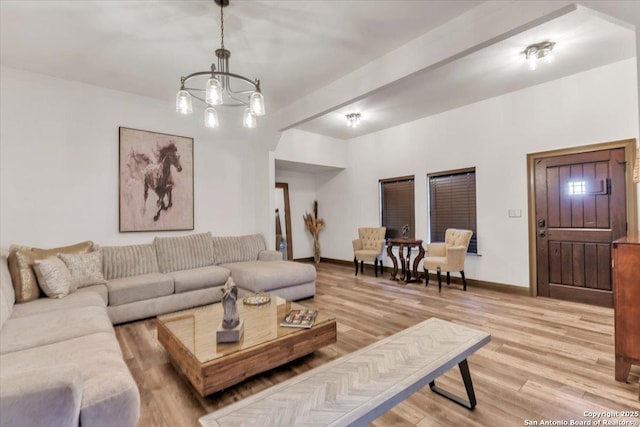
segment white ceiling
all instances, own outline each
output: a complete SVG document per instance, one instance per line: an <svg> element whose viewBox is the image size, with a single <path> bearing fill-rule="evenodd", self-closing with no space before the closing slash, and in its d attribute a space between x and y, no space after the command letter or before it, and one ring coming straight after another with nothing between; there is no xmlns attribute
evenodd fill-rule
<svg viewBox="0 0 640 427"><path fill-rule="evenodd" d="M173 102L181 76L197 71L208 70L213 59L213 51L220 47L220 25L219 8L212 0L200 1L13 1L1 0L0 5L0 61L3 65L161 99ZM273 112L406 42L438 26L477 5L479 1L452 1L378 0L374 1L232 0L230 6L225 8L225 47L231 51L230 71L251 78L260 77L268 109Z"/></svg>
<svg viewBox="0 0 640 427"><path fill-rule="evenodd" d="M608 64L635 56L635 31L627 25L622 25L588 9L579 8L574 11L529 29L513 34L486 47L481 47L461 57L447 61L391 83L356 101L329 113L296 126L300 129L342 139L352 138L517 90ZM555 61L550 64L542 64L534 71L529 70L521 53L527 45L546 40L555 41ZM346 126L345 114L354 112L362 113L362 125L355 129Z"/></svg>
<svg viewBox="0 0 640 427"><path fill-rule="evenodd" d="M108 1L0 0L0 61L3 65L165 100L171 110L180 76L208 69L220 42L219 10L212 0L196 1ZM479 5L481 1L387 0L231 0L231 5L225 9L225 46L232 52L230 67L232 72L261 79L269 113L282 108ZM483 46L392 83L332 112L301 124L296 128L344 139L375 131L498 95L634 56L635 37L634 30L579 8L578 10L535 27L510 34L488 46ZM528 71L517 54L528 44L550 38L557 42L556 62L535 72ZM622 14L640 22L640 1L618 2L589 2L620 10ZM355 131L343 125L346 112L363 112L363 124Z"/></svg>

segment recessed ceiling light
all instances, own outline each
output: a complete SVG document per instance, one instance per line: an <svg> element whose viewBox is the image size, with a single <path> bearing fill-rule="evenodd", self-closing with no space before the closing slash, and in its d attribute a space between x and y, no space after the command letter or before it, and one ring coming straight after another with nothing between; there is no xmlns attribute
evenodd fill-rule
<svg viewBox="0 0 640 427"><path fill-rule="evenodd" d="M360 124L361 120L361 114L359 113L349 113L351 114L346 114L346 125L352 128L355 128Z"/></svg>
<svg viewBox="0 0 640 427"><path fill-rule="evenodd" d="M543 61L546 63L552 62L554 58L553 49L555 45L555 42L547 41L534 44L528 46L521 52L524 56L529 66L529 70L533 70L537 69L538 61Z"/></svg>

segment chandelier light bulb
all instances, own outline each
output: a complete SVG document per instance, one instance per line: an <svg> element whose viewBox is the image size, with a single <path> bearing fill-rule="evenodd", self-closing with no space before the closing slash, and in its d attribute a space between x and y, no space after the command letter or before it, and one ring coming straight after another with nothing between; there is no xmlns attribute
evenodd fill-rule
<svg viewBox="0 0 640 427"><path fill-rule="evenodd" d="M192 97L186 90L182 89L177 92L176 98L176 111L182 114L191 114L193 110L192 103Z"/></svg>
<svg viewBox="0 0 640 427"><path fill-rule="evenodd" d="M207 80L206 89L205 102L210 105L221 105L223 102L223 97L221 88L220 83L216 78L213 77Z"/></svg>
<svg viewBox="0 0 640 427"><path fill-rule="evenodd" d="M250 108L246 108L244 112L243 122L243 126L246 128L255 128L257 123L257 119L256 115Z"/></svg>
<svg viewBox="0 0 640 427"><path fill-rule="evenodd" d="M217 128L219 125L218 117L217 112L213 107L210 106L205 109L205 127L210 128Z"/></svg>
<svg viewBox="0 0 640 427"><path fill-rule="evenodd" d="M261 93L256 91L251 94L249 104L250 104L250 108L256 116L265 116L265 109L264 98Z"/></svg>

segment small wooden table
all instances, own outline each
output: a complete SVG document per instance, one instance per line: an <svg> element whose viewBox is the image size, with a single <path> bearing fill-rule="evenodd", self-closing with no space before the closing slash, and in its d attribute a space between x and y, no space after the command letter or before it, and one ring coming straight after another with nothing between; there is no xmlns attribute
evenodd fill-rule
<svg viewBox="0 0 640 427"><path fill-rule="evenodd" d="M422 240L411 239L407 238L393 238L388 240L387 245L387 254L393 263L393 269L391 275L391 280L396 280L400 283L416 282L421 283L422 281L419 276L418 269L419 263L424 257L425 252L422 244ZM397 260L392 251L393 246L398 246L401 265L401 279L396 278L398 271L398 265ZM411 248L418 247L419 252L414 260L412 271L410 268ZM405 261L404 249L407 248L407 255Z"/></svg>
<svg viewBox="0 0 640 427"><path fill-rule="evenodd" d="M337 341L336 320L319 311L312 329L281 327L280 323L288 312L293 309L304 309L301 305L273 296L269 304L257 306L251 306L238 302L239 317L244 320L244 335L240 342L216 344L216 331L223 317L223 309L221 304L215 304L157 317L158 341L165 347L173 364L191 383L200 394L204 396L234 385L252 376L284 364Z"/></svg>

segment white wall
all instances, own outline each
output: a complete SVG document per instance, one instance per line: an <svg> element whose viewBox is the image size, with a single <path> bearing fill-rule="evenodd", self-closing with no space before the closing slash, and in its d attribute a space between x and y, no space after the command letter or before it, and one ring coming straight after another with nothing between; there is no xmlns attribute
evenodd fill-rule
<svg viewBox="0 0 640 427"><path fill-rule="evenodd" d="M264 231L258 225L257 212L267 212L268 194L256 195L257 183L267 181L267 159L258 159L248 130L230 125L237 118L221 116L222 129L205 130L197 110L193 116L181 116L176 114L172 103L3 67L0 71L0 196L0 246L5 247L13 243L46 247L66 244L88 239L103 245L151 241L155 235L186 234L191 232L118 233L118 127L122 126L185 136L194 137L194 162L195 232L211 231L215 235L229 235Z"/></svg>
<svg viewBox="0 0 640 427"><path fill-rule="evenodd" d="M345 141L321 135L295 129L290 129L282 133L281 137L275 150L275 159L293 162L326 166L338 168L342 168L346 167L346 145Z"/></svg>
<svg viewBox="0 0 640 427"><path fill-rule="evenodd" d="M350 261L353 256L351 244L358 226L379 225L378 179L415 174L416 237L427 240L427 173L476 166L476 172L479 257L469 256L465 268L468 278L528 287L528 235L526 153L633 138L638 137L638 120L636 62L634 58L628 60L491 99L348 141L347 148L348 168L317 186L317 194L328 226L321 240L324 249L323 256ZM507 218L508 209L521 209L522 218Z"/></svg>

